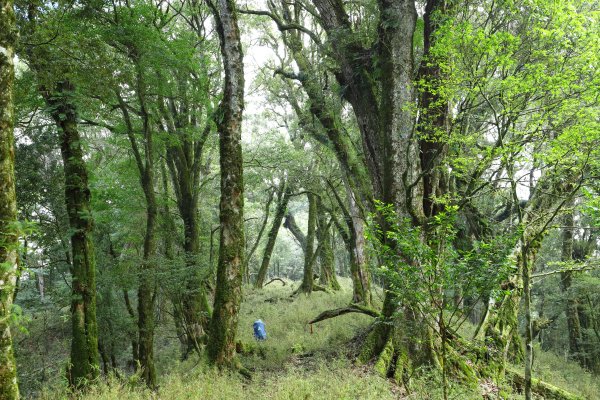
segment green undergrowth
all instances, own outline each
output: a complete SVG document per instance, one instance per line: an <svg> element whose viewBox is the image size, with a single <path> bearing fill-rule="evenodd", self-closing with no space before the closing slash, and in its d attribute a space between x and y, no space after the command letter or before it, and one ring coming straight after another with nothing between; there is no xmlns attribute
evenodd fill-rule
<svg viewBox="0 0 600 400"><path fill-rule="evenodd" d="M539 345L534 346L534 357L533 376L544 381L568 391L585 399L600 399L600 377L594 375L582 369L577 362L567 359L552 352L546 352L541 350Z"/></svg>
<svg viewBox="0 0 600 400"><path fill-rule="evenodd" d="M156 360L159 376L159 390L155 393L148 391L135 375L121 371L120 377L103 378L86 393L80 396L80 400L213 399L403 399L411 400L443 398L441 378L436 372L419 370L412 375L409 391L376 373L371 363L357 368L352 361L357 353L357 343L352 339L365 332L373 318L359 314L349 314L314 324L311 332L308 322L323 311L348 305L351 295L350 281L342 279L343 290L333 293L316 292L309 296L303 295L290 297L298 283L289 282L284 286L279 282L275 282L260 290L245 288L244 299L240 312L238 338L250 352L239 357L242 365L253 373L250 382L237 373L221 373L209 367L205 359L194 355L184 362L180 361L178 341L173 337L171 324L166 321L158 327L156 338ZM535 376L587 399L600 399L597 380L576 365L557 356L536 349ZM450 381L449 398L463 400L487 398L502 399L520 399L523 395L511 393L510 385L489 380L474 387ZM36 397L45 400L68 399L64 379L57 379L46 384L42 392L37 392ZM252 323L259 318L266 323L268 341L258 343L253 339ZM375 298L381 300L380 292Z"/></svg>

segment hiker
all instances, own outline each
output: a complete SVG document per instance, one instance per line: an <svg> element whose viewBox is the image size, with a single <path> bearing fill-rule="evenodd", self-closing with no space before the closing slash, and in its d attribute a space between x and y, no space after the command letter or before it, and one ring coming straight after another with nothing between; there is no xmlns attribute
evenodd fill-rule
<svg viewBox="0 0 600 400"><path fill-rule="evenodd" d="M259 341L263 341L267 339L266 329L264 323L260 318L253 323L254 337Z"/></svg>

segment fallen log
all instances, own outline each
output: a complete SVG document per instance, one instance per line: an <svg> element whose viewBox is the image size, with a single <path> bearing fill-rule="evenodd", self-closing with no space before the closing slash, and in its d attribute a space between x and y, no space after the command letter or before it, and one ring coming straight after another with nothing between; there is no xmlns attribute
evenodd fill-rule
<svg viewBox="0 0 600 400"><path fill-rule="evenodd" d="M283 279L279 278L274 278L272 279L263 286L266 286L271 283L275 281L279 281L284 285L282 286L286 286L286 282Z"/></svg>
<svg viewBox="0 0 600 400"><path fill-rule="evenodd" d="M377 318L381 316L379 312L371 308L364 306L356 304L352 304L346 307L330 310L325 311L320 314L315 318L308 323L311 324L319 322L324 320L337 317L345 314L352 313L360 313L368 315L372 317Z"/></svg>
<svg viewBox="0 0 600 400"><path fill-rule="evenodd" d="M565 390L538 379L532 378L532 392L547 400L584 400L584 398L571 393ZM518 390L523 390L525 386L525 379L523 373L511 368L506 370L506 377L513 385Z"/></svg>

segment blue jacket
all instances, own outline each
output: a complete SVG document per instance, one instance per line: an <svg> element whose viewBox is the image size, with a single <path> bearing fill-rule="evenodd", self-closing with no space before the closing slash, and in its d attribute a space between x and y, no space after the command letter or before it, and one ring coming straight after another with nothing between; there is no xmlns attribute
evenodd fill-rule
<svg viewBox="0 0 600 400"><path fill-rule="evenodd" d="M263 321L259 319L260 320L256 320L253 324L254 336L257 340L266 340L267 338L266 330L265 325Z"/></svg>

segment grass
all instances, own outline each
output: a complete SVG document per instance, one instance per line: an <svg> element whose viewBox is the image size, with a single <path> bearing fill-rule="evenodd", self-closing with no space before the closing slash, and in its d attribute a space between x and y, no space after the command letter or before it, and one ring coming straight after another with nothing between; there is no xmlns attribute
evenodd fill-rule
<svg viewBox="0 0 600 400"><path fill-rule="evenodd" d="M290 282L284 287L278 281L261 290L246 288L244 301L240 311L238 338L245 343L255 343L251 324L260 317L266 324L268 340L257 345L262 348L262 353L239 357L244 366L253 372L252 381L244 380L238 373L220 373L209 367L206 361L195 356L184 362L179 362L178 341L173 337L171 324L165 322L156 333L156 363L159 370L159 390L155 393L149 392L135 375L125 378L110 377L91 387L88 392L80 396L80 400L140 400L153 399L168 400L201 399L229 400L264 399L399 399L414 400L443 398L440 377L428 371L419 371L411 381L410 392L402 389L390 381L375 374L369 366L357 367L352 364L352 338L367 328L372 319L365 315L349 314L315 324L312 333L307 323L322 311L347 305L351 297L350 280L342 280L344 290L331 294L321 292L289 298L295 286ZM555 355L537 350L535 376L591 400L600 398L600 383L578 366ZM38 397L45 400L68 398L64 379L57 379L47 385ZM455 383L449 388L450 399L468 400L482 398L481 388L471 388ZM500 397L494 389L490 398L509 399L521 397L510 393L510 388L503 384Z"/></svg>

